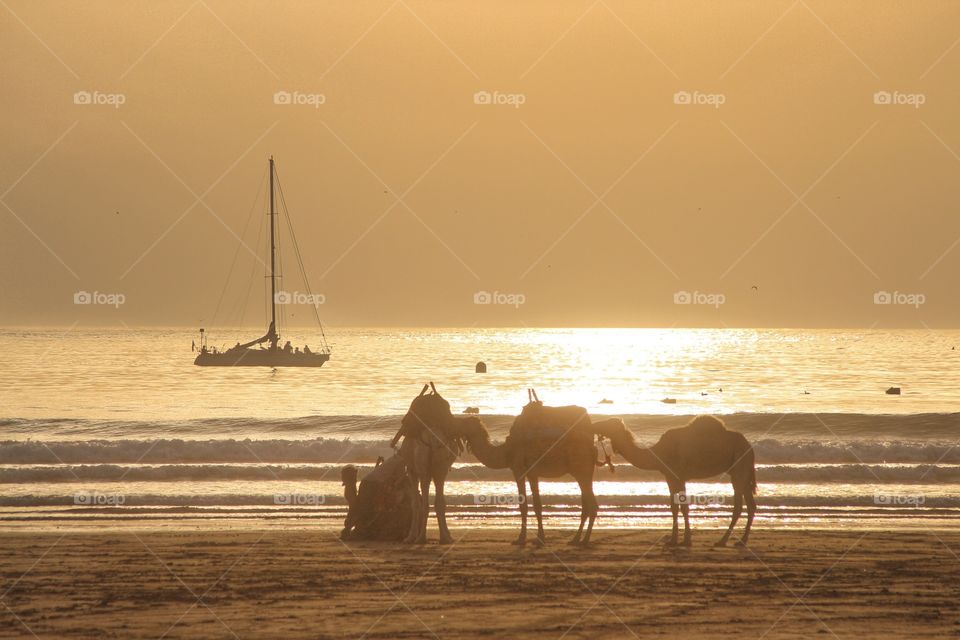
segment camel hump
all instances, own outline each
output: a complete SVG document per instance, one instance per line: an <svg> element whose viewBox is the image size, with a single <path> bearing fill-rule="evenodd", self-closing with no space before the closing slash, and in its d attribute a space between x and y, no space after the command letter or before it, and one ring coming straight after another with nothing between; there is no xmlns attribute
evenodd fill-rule
<svg viewBox="0 0 960 640"><path fill-rule="evenodd" d="M395 455L376 466L364 476L361 482L361 490L365 484L378 485L390 485L404 477L406 470L405 462L401 456Z"/></svg>
<svg viewBox="0 0 960 640"><path fill-rule="evenodd" d="M670 429L663 433L656 446L684 446L684 443L695 442L703 446L707 443L716 443L724 441L726 436L735 432L727 430L723 422L718 418L708 415L701 415L696 417L684 426Z"/></svg>
<svg viewBox="0 0 960 640"><path fill-rule="evenodd" d="M726 427L722 420L712 415L701 415L694 418L687 426L688 429L701 433L713 433L727 431Z"/></svg>
<svg viewBox="0 0 960 640"><path fill-rule="evenodd" d="M514 422L510 431L511 436L523 438L560 438L575 432L588 431L591 423L586 408L571 405L560 407L539 406L533 411L524 410Z"/></svg>

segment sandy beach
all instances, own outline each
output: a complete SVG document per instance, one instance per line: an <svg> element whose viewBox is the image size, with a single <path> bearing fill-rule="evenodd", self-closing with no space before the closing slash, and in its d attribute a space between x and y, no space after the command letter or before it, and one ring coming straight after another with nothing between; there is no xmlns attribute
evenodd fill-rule
<svg viewBox="0 0 960 640"><path fill-rule="evenodd" d="M406 546L376 543L340 543L333 527L309 529L226 530L210 526L195 530L129 529L63 533L0 532L0 563L4 592L0 601L0 636L7 638L126 638L130 637L279 638L615 638L656 636L699 638L904 637L946 637L960 635L959 532L757 531L750 549L711 549L716 530L698 530L692 550L669 551L657 543L664 530L597 530L592 548L568 547L565 531L550 530L547 547L512 547L513 529L455 529L455 545Z"/></svg>

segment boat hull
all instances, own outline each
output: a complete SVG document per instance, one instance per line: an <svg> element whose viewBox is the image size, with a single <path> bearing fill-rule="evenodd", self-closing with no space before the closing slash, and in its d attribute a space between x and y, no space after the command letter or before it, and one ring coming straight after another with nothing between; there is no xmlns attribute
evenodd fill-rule
<svg viewBox="0 0 960 640"><path fill-rule="evenodd" d="M331 358L328 353L291 353L262 349L243 349L216 353L208 351L199 353L193 364L200 366L251 366L274 367L320 367Z"/></svg>

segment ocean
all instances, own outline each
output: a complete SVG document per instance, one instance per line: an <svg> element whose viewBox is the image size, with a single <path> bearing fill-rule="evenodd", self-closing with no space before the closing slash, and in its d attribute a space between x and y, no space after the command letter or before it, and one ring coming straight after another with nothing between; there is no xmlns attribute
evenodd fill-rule
<svg viewBox="0 0 960 640"><path fill-rule="evenodd" d="M959 360L960 331L669 329L332 329L333 359L320 369L203 368L192 365L192 329L62 329L3 329L0 344L7 365L0 371L0 527L126 526L130 521L271 522L300 527L343 517L345 508L338 473L343 464L371 465L378 455L391 455L387 445L408 405L424 383L432 380L457 412L476 406L495 437L502 439L533 386L548 405L579 404L595 415L621 416L640 441L651 445L663 431L701 413L714 413L748 437L755 447L759 482L757 526L902 527L955 527L960 519L960 392L951 373ZM669 512L665 483L656 474L639 471L617 459L616 471L596 470L596 489L601 505L600 527L665 526ZM454 520L515 527L514 486L506 472L486 469L465 453L451 472L446 491ZM731 487L721 480L691 484L697 526L721 526L729 516ZM550 526L575 526L580 506L576 484L560 480L543 486ZM257 333L255 328L211 333L210 344L228 344ZM318 342L292 330L294 344ZM487 374L473 373L478 360L487 363ZM890 386L902 388L899 396L884 393Z"/></svg>

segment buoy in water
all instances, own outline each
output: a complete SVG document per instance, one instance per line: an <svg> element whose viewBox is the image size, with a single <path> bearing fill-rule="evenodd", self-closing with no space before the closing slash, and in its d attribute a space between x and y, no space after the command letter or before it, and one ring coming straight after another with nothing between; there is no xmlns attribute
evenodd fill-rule
<svg viewBox="0 0 960 640"><path fill-rule="evenodd" d="M676 404L677 400L674 398L665 398L661 400L662 403L669 404Z"/></svg>
<svg viewBox="0 0 960 640"><path fill-rule="evenodd" d="M479 408L477 407L468 407L464 409L463 413L465 414L476 415L480 413Z"/></svg>
<svg viewBox="0 0 960 640"><path fill-rule="evenodd" d="M481 361L476 363L475 368L475 373L486 373L487 371L487 366L485 362Z"/></svg>
<svg viewBox="0 0 960 640"><path fill-rule="evenodd" d="M901 388L899 387L890 387L884 392L888 395L901 395Z"/></svg>

